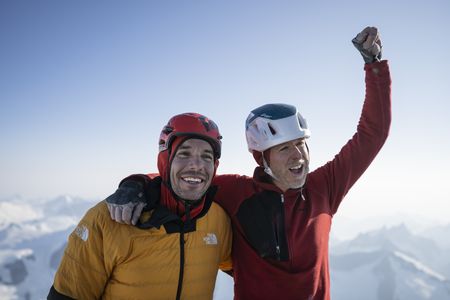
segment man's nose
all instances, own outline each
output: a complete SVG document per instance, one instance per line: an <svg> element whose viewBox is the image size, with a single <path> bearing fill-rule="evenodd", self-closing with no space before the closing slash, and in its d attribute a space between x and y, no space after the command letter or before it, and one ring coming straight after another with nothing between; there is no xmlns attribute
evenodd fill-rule
<svg viewBox="0 0 450 300"><path fill-rule="evenodd" d="M295 158L299 158L299 159L304 157L304 153L303 152L302 147L294 146L293 149L293 155Z"/></svg>
<svg viewBox="0 0 450 300"><path fill-rule="evenodd" d="M203 163L201 157L197 156L193 156L189 159L189 163L188 165L190 169L194 169L197 170L202 168L203 167Z"/></svg>

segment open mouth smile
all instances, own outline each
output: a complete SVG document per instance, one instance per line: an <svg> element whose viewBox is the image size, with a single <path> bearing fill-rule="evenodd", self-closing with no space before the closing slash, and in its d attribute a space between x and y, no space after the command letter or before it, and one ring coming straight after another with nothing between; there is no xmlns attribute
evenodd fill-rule
<svg viewBox="0 0 450 300"><path fill-rule="evenodd" d="M289 168L289 171L294 174L298 175L302 173L304 169L304 164L300 164Z"/></svg>
<svg viewBox="0 0 450 300"><path fill-rule="evenodd" d="M181 179L185 182L189 184L200 184L204 182L204 179L197 177L187 176L185 177L181 177Z"/></svg>

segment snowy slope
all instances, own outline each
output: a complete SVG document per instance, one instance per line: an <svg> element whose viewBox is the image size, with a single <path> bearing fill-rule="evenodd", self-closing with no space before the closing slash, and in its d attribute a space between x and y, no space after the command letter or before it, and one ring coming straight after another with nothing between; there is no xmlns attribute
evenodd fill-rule
<svg viewBox="0 0 450 300"><path fill-rule="evenodd" d="M406 299L410 300L433 299L450 299L450 281L444 276L433 270L419 261L403 253L396 251L383 251L364 252L360 252L330 257L330 262L332 271L331 275L332 291L333 299L354 299L381 300Z"/></svg>
<svg viewBox="0 0 450 300"><path fill-rule="evenodd" d="M94 204L93 202L64 196L45 202L36 202L30 203L19 198L0 201L0 299L45 299L52 282L55 269L59 263L60 257L68 235L76 224L86 209Z"/></svg>
<svg viewBox="0 0 450 300"><path fill-rule="evenodd" d="M421 234L418 235L431 239L438 245L442 248L448 250L448 253L450 253L450 224L443 226L435 226L427 229L419 233Z"/></svg>
<svg viewBox="0 0 450 300"><path fill-rule="evenodd" d="M412 234L404 224L390 228L384 228L359 235L354 239L340 244L332 248L330 260L332 291L333 299L371 299L375 300L408 299L414 300L425 299L450 299L450 282L446 274L449 270L445 267L449 260L449 253L439 247L432 240Z"/></svg>
<svg viewBox="0 0 450 300"><path fill-rule="evenodd" d="M429 266L441 273L450 279L450 270L447 265L450 265L450 252L446 249L440 246L432 239L414 234L410 232L406 225L402 224L389 228L383 227L383 228L358 235L355 239L342 243L333 247L333 253L337 254L353 252L388 251L400 251L420 261L425 262Z"/></svg>

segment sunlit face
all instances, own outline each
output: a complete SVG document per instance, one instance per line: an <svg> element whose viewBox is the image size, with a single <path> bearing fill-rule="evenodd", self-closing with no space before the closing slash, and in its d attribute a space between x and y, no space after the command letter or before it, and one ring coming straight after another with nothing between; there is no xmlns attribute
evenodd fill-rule
<svg viewBox="0 0 450 300"><path fill-rule="evenodd" d="M297 139L273 147L269 149L270 153L269 154L270 161L269 165L274 175L274 184L283 191L290 189L294 189L302 187L306 181L306 177L309 171L309 153L307 148L305 139Z"/></svg>
<svg viewBox="0 0 450 300"><path fill-rule="evenodd" d="M214 172L214 154L211 145L206 141L199 139L188 139L179 146L171 164L170 175L170 180L173 191L181 198L187 200L197 200L201 198L210 185Z"/></svg>

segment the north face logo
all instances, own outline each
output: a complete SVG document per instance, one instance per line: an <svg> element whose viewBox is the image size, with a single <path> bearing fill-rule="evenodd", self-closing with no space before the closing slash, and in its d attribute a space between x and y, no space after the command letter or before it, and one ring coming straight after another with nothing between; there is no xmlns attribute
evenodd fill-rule
<svg viewBox="0 0 450 300"><path fill-rule="evenodd" d="M87 241L89 235L89 231L87 227L85 225L81 224L77 226L74 231L75 234L84 241Z"/></svg>
<svg viewBox="0 0 450 300"><path fill-rule="evenodd" d="M207 245L217 245L218 243L216 235L213 233L208 233L203 239Z"/></svg>

